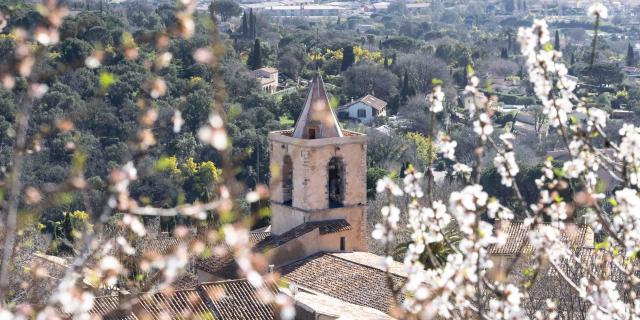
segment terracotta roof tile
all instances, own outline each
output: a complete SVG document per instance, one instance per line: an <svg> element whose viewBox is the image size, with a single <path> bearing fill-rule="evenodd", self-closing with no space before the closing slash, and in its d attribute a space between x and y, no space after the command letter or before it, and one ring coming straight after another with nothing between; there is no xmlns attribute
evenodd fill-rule
<svg viewBox="0 0 640 320"><path fill-rule="evenodd" d="M263 240L271 235L271 232L250 232L249 234L251 242L253 243L257 243Z"/></svg>
<svg viewBox="0 0 640 320"><path fill-rule="evenodd" d="M300 225L280 235L272 235L270 232L249 234L255 250L262 251L279 246L316 229L319 229L320 234L325 234L351 230L351 225L344 219L310 222L308 222ZM223 256L213 255L205 259L201 259L196 262L196 267L201 270L217 275L224 278L234 278L238 277L236 271L237 267L232 256L228 254Z"/></svg>
<svg viewBox="0 0 640 320"><path fill-rule="evenodd" d="M182 276L172 283L172 287L176 290L182 290L189 289L195 287L198 283L197 277L195 274L191 273L187 273Z"/></svg>
<svg viewBox="0 0 640 320"><path fill-rule="evenodd" d="M289 264L279 268L279 272L294 283L307 288L350 303L370 307L388 313L390 304L393 298L392 293L386 286L387 274L382 270L340 258L330 253L319 253ZM397 284L402 282L405 278L392 274L393 281Z"/></svg>
<svg viewBox="0 0 640 320"><path fill-rule="evenodd" d="M100 317L101 319L112 320L136 320L138 319L133 313L121 310L119 310L119 296L105 296L103 297L96 297L94 301L93 308L90 310L90 314Z"/></svg>
<svg viewBox="0 0 640 320"><path fill-rule="evenodd" d="M320 234L326 234L344 231L352 229L351 225L344 219L338 219L334 220L330 220L309 222L300 225L280 235L272 235L255 244L257 249L263 249L276 247L301 236L316 229L319 229Z"/></svg>
<svg viewBox="0 0 640 320"><path fill-rule="evenodd" d="M188 290L180 290L169 294L159 293L149 296L147 296L140 300L141 308L142 311L138 312L138 318L147 319L149 316L153 319L164 319L168 318L175 319L211 319L211 312L207 307L199 293L193 289Z"/></svg>
<svg viewBox="0 0 640 320"><path fill-rule="evenodd" d="M165 319L184 319L207 320L213 319L222 320L249 319L261 320L274 319L273 305L261 302L257 290L245 280L222 281L197 285L190 289L164 293L158 293L140 298L139 305L133 307L134 311L120 309L120 297L116 296L97 297L90 314L99 318L112 320ZM274 294L279 290L274 284L266 288Z"/></svg>
<svg viewBox="0 0 640 320"><path fill-rule="evenodd" d="M137 254L158 254L165 255L175 251L176 247L183 243L187 243L187 241L170 235L160 235L156 237L143 238L137 242L135 246L137 250Z"/></svg>
<svg viewBox="0 0 640 320"><path fill-rule="evenodd" d="M306 139L314 139L338 137L344 137L336 116L330 104L323 80L318 72L311 82L306 102L301 113L296 122L293 134L293 138ZM310 129L314 129L315 137L309 136Z"/></svg>
<svg viewBox="0 0 640 320"><path fill-rule="evenodd" d="M263 303L260 299L256 289L245 279L202 284L198 288L202 296L206 296L206 303L209 309L212 310L215 319L244 319L267 320L275 319L273 305L268 303ZM275 294L277 291L277 286L270 286L266 289Z"/></svg>
<svg viewBox="0 0 640 320"><path fill-rule="evenodd" d="M278 72L278 69L277 69L273 67L265 67L261 68L256 70L256 71L258 70L270 73L274 73Z"/></svg>
<svg viewBox="0 0 640 320"><path fill-rule="evenodd" d="M489 248L490 255L517 255L521 248L525 254L531 253L533 249L529 243L529 233L530 227L520 222L503 222L500 227L496 226L496 232L501 232L505 234L507 239L504 245L498 246L495 245ZM561 234L561 240L567 244L572 248L578 248L593 247L593 233L589 227L566 223L565 229ZM548 225L544 224L535 227L538 228L545 227Z"/></svg>
<svg viewBox="0 0 640 320"><path fill-rule="evenodd" d="M346 109L355 104L361 102L374 108L380 111L381 111L387 106L387 102L384 101L372 95L367 95L357 100L355 100L345 105L339 107L338 110L342 110Z"/></svg>

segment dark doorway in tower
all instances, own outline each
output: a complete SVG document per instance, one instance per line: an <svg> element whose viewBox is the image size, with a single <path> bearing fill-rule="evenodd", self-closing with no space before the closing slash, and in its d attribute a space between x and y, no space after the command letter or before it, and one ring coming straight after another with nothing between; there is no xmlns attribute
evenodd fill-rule
<svg viewBox="0 0 640 320"><path fill-rule="evenodd" d="M344 187L345 183L344 179L345 171L344 165L342 159L338 157L334 157L329 161L328 168L328 183L329 205L330 208L341 207L343 206L345 189Z"/></svg>
<svg viewBox="0 0 640 320"><path fill-rule="evenodd" d="M286 205L291 205L293 196L293 167L291 158L289 155L285 155L283 162L282 171L283 203Z"/></svg>

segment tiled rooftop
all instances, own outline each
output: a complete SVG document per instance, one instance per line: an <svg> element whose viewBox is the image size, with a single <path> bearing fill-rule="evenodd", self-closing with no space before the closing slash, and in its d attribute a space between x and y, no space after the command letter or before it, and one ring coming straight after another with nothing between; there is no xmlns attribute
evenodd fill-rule
<svg viewBox="0 0 640 320"><path fill-rule="evenodd" d="M372 95L367 95L357 100L351 102L338 108L338 110L342 110L347 109L351 106L357 103L361 102L370 106L380 111L384 109L387 105L387 102L384 101Z"/></svg>
<svg viewBox="0 0 640 320"><path fill-rule="evenodd" d="M200 284L190 289L144 296L139 299L125 299L132 302L139 301L139 305L127 307L121 304L120 297L116 296L99 297L95 299L94 306L90 312L92 316L112 320L162 319L229 320L245 319L266 320L274 319L273 306L260 300L256 290L244 279ZM275 293L279 290L273 284L265 289Z"/></svg>
<svg viewBox="0 0 640 320"><path fill-rule="evenodd" d="M498 246L492 246L489 250L492 255L518 255L521 248L525 254L531 253L533 249L529 243L529 232L530 226L526 225L521 222L509 222L504 224L495 232L501 232L506 234L507 239L504 245ZM571 248L593 248L593 232L589 227L566 223L560 239L567 244ZM545 227L546 225L535 226L535 228Z"/></svg>
<svg viewBox="0 0 640 320"><path fill-rule="evenodd" d="M267 320L275 319L274 311L272 305L261 301L256 289L247 280L231 280L212 283L202 284L198 288L202 296L206 295L207 306L212 310L215 319L254 319L258 320L263 319ZM270 286L266 289L275 294L278 290L276 286Z"/></svg>
<svg viewBox="0 0 640 320"><path fill-rule="evenodd" d="M129 312L119 310L119 297L115 296L105 296L103 297L98 297L94 300L94 304L92 309L90 312L91 315L107 320L134 320L138 319L136 316Z"/></svg>
<svg viewBox="0 0 640 320"><path fill-rule="evenodd" d="M319 253L277 269L284 277L301 286L350 303L370 307L387 313L393 299L390 289L386 287L387 275L383 270L341 258L337 254L325 253ZM397 285L404 281L404 277L392 275L393 282Z"/></svg>
<svg viewBox="0 0 640 320"><path fill-rule="evenodd" d="M334 233L349 230L353 227L344 219L337 220L333 220L313 222L309 222L301 225L286 232L279 236L273 235L269 232L250 233L250 238L256 250L265 250L279 246L316 229L322 234ZM208 258L196 261L196 267L201 270L226 278L237 278L236 267L233 257L229 254L222 256L214 255Z"/></svg>
<svg viewBox="0 0 640 320"><path fill-rule="evenodd" d="M140 311L136 312L138 318L163 319L169 318L174 319L193 319L200 320L211 319L211 312L207 307L197 290L191 289L175 291L173 294L167 294L159 293L140 299L141 306Z"/></svg>

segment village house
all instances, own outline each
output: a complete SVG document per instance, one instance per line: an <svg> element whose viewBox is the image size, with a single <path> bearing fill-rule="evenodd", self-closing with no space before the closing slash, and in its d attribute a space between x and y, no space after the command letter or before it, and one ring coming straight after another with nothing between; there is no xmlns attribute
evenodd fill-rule
<svg viewBox="0 0 640 320"><path fill-rule="evenodd" d="M256 77L260 82L263 91L272 94L274 94L277 90L279 78L278 80L278 69L271 67L265 67L252 71Z"/></svg>
<svg viewBox="0 0 640 320"><path fill-rule="evenodd" d="M387 102L377 98L372 95L366 95L366 96L342 106L337 109L338 114L341 119L352 119L367 125L371 125L377 117L386 116L386 110Z"/></svg>

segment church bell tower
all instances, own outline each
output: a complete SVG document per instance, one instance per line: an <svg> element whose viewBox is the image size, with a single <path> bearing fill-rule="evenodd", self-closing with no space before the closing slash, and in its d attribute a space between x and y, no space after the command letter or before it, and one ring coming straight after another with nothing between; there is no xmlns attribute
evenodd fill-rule
<svg viewBox="0 0 640 320"><path fill-rule="evenodd" d="M282 235L306 224L327 221L342 221L349 226L339 241L319 239L317 243L302 244L307 252L318 251L366 251L366 167L367 139L366 135L342 129L330 104L322 77L317 73L311 83L304 108L293 130L276 131L269 134L271 156L270 160L271 176L270 182L272 218L271 232L275 235Z"/></svg>

